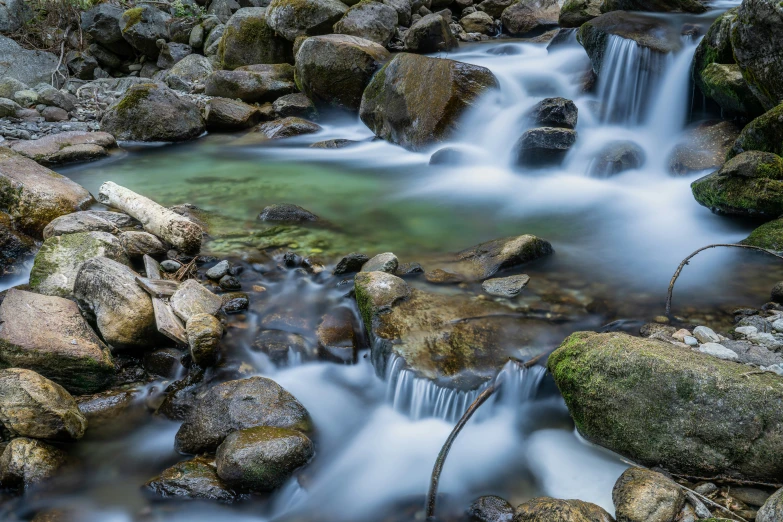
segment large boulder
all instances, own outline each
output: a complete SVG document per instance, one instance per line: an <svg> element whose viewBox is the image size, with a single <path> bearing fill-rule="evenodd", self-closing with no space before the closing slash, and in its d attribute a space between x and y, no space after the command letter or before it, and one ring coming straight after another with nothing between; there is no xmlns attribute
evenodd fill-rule
<svg viewBox="0 0 783 522"><path fill-rule="evenodd" d="M95 202L90 193L78 184L7 148L0 147L0 210L9 214L18 228L33 237L40 238L44 227L51 221L60 216L86 208Z"/></svg>
<svg viewBox="0 0 783 522"><path fill-rule="evenodd" d="M604 509L597 505L579 500L565 500L546 497L538 497L519 505L514 512L513 522L614 522L613 518Z"/></svg>
<svg viewBox="0 0 783 522"><path fill-rule="evenodd" d="M600 7L603 0L565 0L560 9L558 20L559 25L564 28L575 28L579 27L590 20L601 15Z"/></svg>
<svg viewBox="0 0 783 522"><path fill-rule="evenodd" d="M778 3L768 0L745 0L740 5L737 11L736 25L732 25L731 38L734 57L751 90L766 109L771 109L783 101L783 71L779 65L783 60L783 46L780 40L780 34L783 29L783 11Z"/></svg>
<svg viewBox="0 0 783 522"><path fill-rule="evenodd" d="M236 500L237 494L222 482L218 475L215 467L209 458L203 456L180 462L165 470L158 476L147 482L144 487L148 490L165 498L192 499L208 500L224 502L230 502Z"/></svg>
<svg viewBox="0 0 783 522"><path fill-rule="evenodd" d="M190 54L178 62L169 70L165 76L165 81L168 86L173 89L187 92L191 92L195 89L197 85L203 85L205 81L214 71L212 63L207 57L197 54Z"/></svg>
<svg viewBox="0 0 783 522"><path fill-rule="evenodd" d="M179 452L196 454L216 450L229 434L236 431L259 426L266 426L310 432L313 426L307 411L296 398L272 380L262 377L252 377L244 379L225 382L211 388L200 396L198 402L176 434L175 447Z"/></svg>
<svg viewBox="0 0 783 522"><path fill-rule="evenodd" d="M701 13L707 11L707 6L698 0L603 0L600 7L602 12L606 13L619 10L626 11L672 12Z"/></svg>
<svg viewBox="0 0 783 522"><path fill-rule="evenodd" d="M384 46L388 45L395 33L398 22L398 14L394 8L380 2L372 1L362 1L351 7L345 14L334 26L334 33L349 35L372 41Z"/></svg>
<svg viewBox="0 0 783 522"><path fill-rule="evenodd" d="M765 112L743 77L739 66L735 64L727 64L711 63L702 70L700 76L700 88L705 96L715 101L723 110L727 116L757 116Z"/></svg>
<svg viewBox="0 0 783 522"><path fill-rule="evenodd" d="M403 52L385 65L371 80L363 95L360 110L360 118L377 136L410 149L419 150L445 141L459 129L461 115L478 101L481 95L498 86L497 79L487 68L445 59L426 57Z"/></svg>
<svg viewBox="0 0 783 522"><path fill-rule="evenodd" d="M96 257L85 262L77 273L74 289L74 297L94 316L98 329L106 343L117 349L135 349L152 347L159 340L151 297L137 284L136 279L139 275L125 265L104 257Z"/></svg>
<svg viewBox="0 0 783 522"><path fill-rule="evenodd" d="M663 474L643 468L631 467L622 474L613 487L612 496L617 519L622 522L671 522L676 519L685 504L686 497L681 487Z"/></svg>
<svg viewBox="0 0 783 522"><path fill-rule="evenodd" d="M59 58L55 54L43 51L36 51L25 49L9 37L0 35L0 72L0 78L13 78L31 86L41 83L51 83L54 72L58 70ZM68 70L64 65L60 65L60 71L65 74Z"/></svg>
<svg viewBox="0 0 783 522"><path fill-rule="evenodd" d="M495 21L487 13L480 11L476 11L462 17L459 22L461 27L467 33L478 33L488 35L493 35L496 31Z"/></svg>
<svg viewBox="0 0 783 522"><path fill-rule="evenodd" d="M21 437L12 440L5 448L0 458L0 483L4 488L25 489L40 483L54 476L57 472L67 461L67 454L62 450L40 441Z"/></svg>
<svg viewBox="0 0 783 522"><path fill-rule="evenodd" d="M136 141L158 141L169 142L190 140L199 137L206 129L199 109L195 104L178 96L171 89L161 84L147 83L132 86L122 98L105 112L101 122L101 128L112 134L119 140Z"/></svg>
<svg viewBox="0 0 783 522"><path fill-rule="evenodd" d="M410 52L426 54L438 52L450 51L458 46L458 42L456 38L452 33L447 20L439 14L433 13L423 17L412 25L406 33L403 40L405 50Z"/></svg>
<svg viewBox="0 0 783 522"><path fill-rule="evenodd" d="M742 244L763 248L775 251L783 251L783 219L776 219L763 224L753 230L749 236L740 242Z"/></svg>
<svg viewBox="0 0 783 522"><path fill-rule="evenodd" d="M694 197L700 204L720 213L740 215L760 215L771 219L783 214L783 158L774 154L766 152L750 151L736 156L728 161L717 171L693 182L691 186Z"/></svg>
<svg viewBox="0 0 783 522"><path fill-rule="evenodd" d="M753 120L744 127L727 156L727 160L746 151L759 151L770 152L779 155L783 155L783 104L781 104Z"/></svg>
<svg viewBox="0 0 783 522"><path fill-rule="evenodd" d="M296 79L298 87L315 103L355 111L359 109L364 91L373 75L390 57L389 52L379 44L356 36L332 34L307 38L302 44L297 54L296 67ZM335 77L341 78L341 82L334 82Z"/></svg>
<svg viewBox="0 0 783 522"><path fill-rule="evenodd" d="M151 5L144 4L127 10L120 17L120 26L123 38L135 49L150 58L157 58L159 51L157 44L158 39L169 40L169 27L172 17L167 13Z"/></svg>
<svg viewBox="0 0 783 522"><path fill-rule="evenodd" d="M114 367L109 350L98 337L83 318L76 304L69 300L57 297L41 295L11 288L0 306L0 367L14 367L30 369L52 380L75 394L92 393L104 389L113 379Z"/></svg>
<svg viewBox="0 0 783 522"><path fill-rule="evenodd" d="M272 0L267 10L267 22L273 30L288 40L292 42L298 37L328 34L333 31L333 25L340 20L349 7L338 0Z"/></svg>
<svg viewBox="0 0 783 522"><path fill-rule="evenodd" d="M116 140L111 134L104 132L68 131L42 137L36 140L21 140L11 144L11 149L44 165L50 165L91 160L107 156L110 150L117 147Z"/></svg>
<svg viewBox="0 0 783 522"><path fill-rule="evenodd" d="M504 10L501 16L504 30L509 34L514 36L523 35L534 31L538 31L557 25L560 12L560 6L558 0L520 0Z"/></svg>
<svg viewBox="0 0 783 522"><path fill-rule="evenodd" d="M133 56L133 50L123 36L121 21L124 10L118 6L107 3L101 3L81 13L81 29L91 37L93 41L114 53L125 56Z"/></svg>
<svg viewBox="0 0 783 522"><path fill-rule="evenodd" d="M258 103L271 102L284 95L296 92L296 85L294 81L294 69L292 65L285 64L255 66L251 68L231 71L217 71L208 77L205 84L205 91L206 95L234 99L239 99L247 103Z"/></svg>
<svg viewBox="0 0 783 522"><path fill-rule="evenodd" d="M783 450L779 442L783 436L783 411L779 407L783 394L783 377L770 372L748 376L746 366L687 349L674 347L666 342L616 333L579 332L569 336L549 358L548 367L563 396L579 432L587 439L647 466L661 466L673 472L694 476L726 475L764 481L779 477L783 471Z"/></svg>
<svg viewBox="0 0 783 522"><path fill-rule="evenodd" d="M19 368L0 370L0 423L15 436L68 441L80 439L84 434L87 427L87 421L78 408L76 401L64 388L33 371Z"/></svg>
<svg viewBox="0 0 783 522"><path fill-rule="evenodd" d="M81 266L86 260L96 257L106 257L127 265L131 264L122 245L117 237L107 232L100 232L96 231L54 236L45 240L36 256L30 276L30 288L37 293L54 296L71 297L77 272Z"/></svg>
<svg viewBox="0 0 783 522"><path fill-rule="evenodd" d="M291 42L277 35L274 30L269 27L267 20L267 9L258 7L247 7L238 10L228 21L223 33L218 50L218 56L224 69L232 70L241 66L257 64L268 64L289 63L293 62L292 46Z"/></svg>

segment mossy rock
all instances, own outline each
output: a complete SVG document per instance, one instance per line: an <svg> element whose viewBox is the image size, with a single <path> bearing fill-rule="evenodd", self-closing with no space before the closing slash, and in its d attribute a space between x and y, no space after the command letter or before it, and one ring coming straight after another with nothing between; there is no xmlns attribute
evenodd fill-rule
<svg viewBox="0 0 783 522"><path fill-rule="evenodd" d="M334 24L339 21L349 8L338 0L272 0L267 9L267 22L274 31L292 43L298 36L314 36L332 33Z"/></svg>
<svg viewBox="0 0 783 522"><path fill-rule="evenodd" d="M708 66L714 63L731 65L736 63L734 59L731 43L731 27L736 22L737 14L737 7L728 10L715 19L700 42L694 54L692 65L692 78L702 91L701 72Z"/></svg>
<svg viewBox="0 0 783 522"><path fill-rule="evenodd" d="M602 12L606 13L619 10L624 11L670 12L699 13L704 13L707 9L705 4L697 0L603 0L600 7Z"/></svg>
<svg viewBox="0 0 783 522"><path fill-rule="evenodd" d="M763 248L775 251L783 251L783 219L777 219L764 224L757 228L745 239L741 241L741 244Z"/></svg>
<svg viewBox="0 0 783 522"><path fill-rule="evenodd" d="M783 104L781 104L758 117L753 120L744 127L727 156L727 160L746 151L757 151L770 152L779 155L783 155Z"/></svg>
<svg viewBox="0 0 783 522"><path fill-rule="evenodd" d="M292 43L276 34L269 26L267 20L267 9L250 7L240 9L228 20L218 47L218 57L222 64L224 69L232 70L242 66L257 64L293 63Z"/></svg>
<svg viewBox="0 0 783 522"><path fill-rule="evenodd" d="M601 15L600 7L603 0L566 0L561 7L559 17L559 26L566 28L575 28L579 27L590 20Z"/></svg>
<svg viewBox="0 0 783 522"><path fill-rule="evenodd" d="M745 116L754 117L764 113L763 108L745 81L738 65L734 64L725 64L711 63L702 70L700 86L705 96L714 100L723 110L727 116Z"/></svg>
<svg viewBox="0 0 783 522"><path fill-rule="evenodd" d="M237 499L237 494L222 482L217 474L214 463L209 457L201 456L192 459L180 462L165 470L158 476L148 481L143 487L149 491L165 498L193 499L210 500L224 502L231 502Z"/></svg>
<svg viewBox="0 0 783 522"><path fill-rule="evenodd" d="M169 28L172 18L169 14L150 5L142 5L126 10L121 16L119 22L122 36L129 45L149 58L156 58L160 52L156 43L158 39L170 40Z"/></svg>
<svg viewBox="0 0 783 522"><path fill-rule="evenodd" d="M549 358L548 366L580 433L587 439L647 466L660 466L672 472L695 476L727 475L752 480L771 481L783 474L783 410L780 406L783 395L783 378L773 373L748 374L748 366L722 360L660 341L616 333L577 332L568 337Z"/></svg>

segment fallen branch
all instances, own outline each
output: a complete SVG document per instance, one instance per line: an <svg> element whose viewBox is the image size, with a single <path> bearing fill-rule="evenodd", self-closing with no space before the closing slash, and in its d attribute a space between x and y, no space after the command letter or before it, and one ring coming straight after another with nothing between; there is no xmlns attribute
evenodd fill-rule
<svg viewBox="0 0 783 522"><path fill-rule="evenodd" d="M776 489L780 489L783 488L783 484L746 480L725 476L704 477L676 474L672 474L674 477L692 482L696 481L701 482L712 482L727 483L742 486L765 487Z"/></svg>
<svg viewBox="0 0 783 522"><path fill-rule="evenodd" d="M738 244L712 244L704 247L700 248L685 258L680 264L674 274L669 284L666 303L665 315L670 318L671 314L671 309L672 297L674 285L682 270L694 256L703 251L711 248L720 247L730 247L754 250L764 252L783 260L783 256L774 252L760 247Z"/></svg>

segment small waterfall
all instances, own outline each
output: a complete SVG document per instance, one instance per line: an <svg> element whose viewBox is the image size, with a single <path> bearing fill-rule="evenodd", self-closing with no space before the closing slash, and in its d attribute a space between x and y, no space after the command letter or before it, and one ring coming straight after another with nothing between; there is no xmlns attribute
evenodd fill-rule
<svg viewBox="0 0 783 522"><path fill-rule="evenodd" d="M456 422L470 405L491 383L486 383L474 390L460 390L441 386L428 379L420 377L406 367L405 360L392 354L387 366L387 399L392 405L394 409L416 420L431 417L439 418L451 423ZM495 410L497 405L515 407L533 397L545 372L544 367L523 368L512 362L508 362L496 377L503 382L503 386L496 397L491 398L489 402L477 413L477 417L483 417Z"/></svg>

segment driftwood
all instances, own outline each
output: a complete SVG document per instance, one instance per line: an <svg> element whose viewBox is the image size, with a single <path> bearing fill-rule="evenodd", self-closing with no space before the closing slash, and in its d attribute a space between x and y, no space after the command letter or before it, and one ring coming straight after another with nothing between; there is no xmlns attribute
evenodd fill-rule
<svg viewBox="0 0 783 522"><path fill-rule="evenodd" d="M153 279L141 277L136 277L136 282L153 297L164 298L169 297L175 293L179 286L179 284L175 281L160 279Z"/></svg>
<svg viewBox="0 0 783 522"><path fill-rule="evenodd" d="M187 337L184 325L180 319L178 318L169 304L158 297L152 296L152 300L155 318L158 331L179 344L187 344ZM147 279L160 279L161 275L159 263L148 255L143 256L145 268L147 275Z"/></svg>
<svg viewBox="0 0 783 522"><path fill-rule="evenodd" d="M120 210L141 222L145 230L161 238L171 244L176 248L186 254L196 254L200 251L203 231L199 225L145 197L112 182L106 182L99 189L98 198L100 202Z"/></svg>

